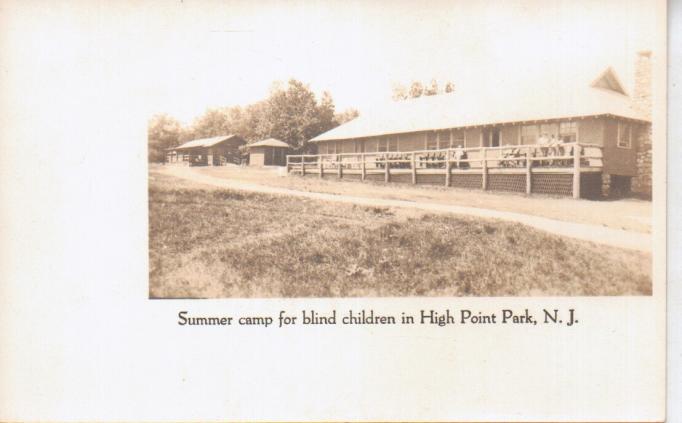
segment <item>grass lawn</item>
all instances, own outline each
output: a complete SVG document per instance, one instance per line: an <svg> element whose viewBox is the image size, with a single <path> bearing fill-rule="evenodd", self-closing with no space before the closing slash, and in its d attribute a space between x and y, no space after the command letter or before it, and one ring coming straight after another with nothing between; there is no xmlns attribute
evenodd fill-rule
<svg viewBox="0 0 682 423"><path fill-rule="evenodd" d="M149 185L150 241L150 297L159 298L407 296L625 295L647 295L651 293L651 256L647 254L562 238L513 223L451 216L436 216L413 210L367 207L280 196L237 192L188 182L151 169Z"/></svg>
<svg viewBox="0 0 682 423"><path fill-rule="evenodd" d="M191 168L194 171L217 177L305 191L352 195L358 196L449 204L492 209L526 214L566 221L606 226L613 228L647 233L651 232L651 202L637 199L623 199L615 201L603 201L575 200L571 198L534 195L528 196L510 193L470 190L424 185L414 186L410 184L350 181L346 180L338 180L333 177L321 180L317 177L279 176L273 168L222 166L215 167Z"/></svg>

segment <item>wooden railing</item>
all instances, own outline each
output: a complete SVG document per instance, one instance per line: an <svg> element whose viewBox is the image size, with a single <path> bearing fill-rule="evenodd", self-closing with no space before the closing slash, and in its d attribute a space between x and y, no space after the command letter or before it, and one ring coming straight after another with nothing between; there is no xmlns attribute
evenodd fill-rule
<svg viewBox="0 0 682 423"><path fill-rule="evenodd" d="M550 170L573 174L573 197L580 197L580 173L586 171L602 171L602 147L594 144L576 143L550 145L525 145L494 147L456 148L402 152L383 152L304 155L288 155L286 162L287 172L304 175L312 173L322 176L329 173L337 173L340 178L345 170L359 172L363 181L368 173L383 173L385 182L389 182L391 173L401 173L410 172L412 176L412 183L416 183L418 173L430 168L436 173L445 173L445 185L450 186L451 175L458 173L473 173L482 174L482 188L486 190L488 173L507 170L515 173L524 172L527 178L526 189L529 194L532 170Z"/></svg>

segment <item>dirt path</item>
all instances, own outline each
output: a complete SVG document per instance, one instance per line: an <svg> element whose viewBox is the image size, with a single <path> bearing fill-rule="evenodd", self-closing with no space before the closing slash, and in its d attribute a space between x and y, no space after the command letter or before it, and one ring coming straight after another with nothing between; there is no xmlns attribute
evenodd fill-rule
<svg viewBox="0 0 682 423"><path fill-rule="evenodd" d="M214 177L202 174L188 167L168 166L161 169L163 173L200 183L218 187L270 194L295 196L313 199L380 207L408 207L436 213L449 213L516 222L554 234L616 247L647 252L651 251L651 234L616 229L595 225L562 221L519 213L472 207L379 198L370 198L354 196L301 191Z"/></svg>

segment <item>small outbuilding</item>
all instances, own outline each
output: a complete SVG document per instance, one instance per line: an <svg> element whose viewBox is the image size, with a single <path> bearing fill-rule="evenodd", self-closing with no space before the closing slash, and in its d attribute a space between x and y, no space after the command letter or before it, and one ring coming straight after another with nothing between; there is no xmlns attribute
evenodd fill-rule
<svg viewBox="0 0 682 423"><path fill-rule="evenodd" d="M237 164L241 163L241 158L239 147L246 143L245 139L233 134L189 141L179 146L168 149L166 153L166 163L179 163L188 164L191 166L218 166L230 163Z"/></svg>
<svg viewBox="0 0 682 423"><path fill-rule="evenodd" d="M255 166L285 166L286 162L286 157L290 149L290 145L282 141L273 138L269 138L248 145L249 151L249 164Z"/></svg>

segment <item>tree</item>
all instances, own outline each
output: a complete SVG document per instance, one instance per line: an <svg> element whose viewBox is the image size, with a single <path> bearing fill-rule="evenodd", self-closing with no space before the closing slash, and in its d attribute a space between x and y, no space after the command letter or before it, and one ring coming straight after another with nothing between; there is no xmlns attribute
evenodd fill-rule
<svg viewBox="0 0 682 423"><path fill-rule="evenodd" d="M334 105L330 93L324 93L319 105L314 94L308 86L292 78L288 83L286 88L275 89L266 101L266 109L263 116L269 136L280 139L288 143L297 150L306 150L308 140L336 126L334 119Z"/></svg>
<svg viewBox="0 0 682 423"><path fill-rule="evenodd" d="M166 114L157 114L151 118L148 124L148 158L149 162L160 162L164 161L166 149L178 145L182 131L182 127L179 121L172 117Z"/></svg>
<svg viewBox="0 0 682 423"><path fill-rule="evenodd" d="M356 118L360 115L359 114L358 110L353 108L349 108L342 112L336 113L334 117L334 120L336 124L340 125Z"/></svg>
<svg viewBox="0 0 682 423"><path fill-rule="evenodd" d="M431 96L439 94L439 89L437 81L434 79L432 79L429 86L424 89L423 91L423 95L426 96Z"/></svg>
<svg viewBox="0 0 682 423"><path fill-rule="evenodd" d="M395 101L405 100L411 98L417 98L423 96L431 96L454 92L455 86L451 81L446 82L445 87L441 89L436 79L431 79L429 85L425 87L420 81L413 81L410 85L409 91L405 87L405 86L399 83L394 83L392 86L392 99Z"/></svg>
<svg viewBox="0 0 682 423"><path fill-rule="evenodd" d="M417 81L413 81L411 85L410 86L409 93L409 97L412 98L416 98L421 97L424 93L424 88L421 82Z"/></svg>
<svg viewBox="0 0 682 423"><path fill-rule="evenodd" d="M351 109L337 115L331 94L325 91L319 100L307 85L292 78L287 84L277 81L272 84L269 96L265 99L244 107L239 106L210 108L189 126L183 129L177 121L174 131L174 145L181 141L231 134L236 134L250 142L272 137L286 142L299 151L304 151L308 148L307 141L312 138L346 121L358 117L358 111Z"/></svg>
<svg viewBox="0 0 682 423"><path fill-rule="evenodd" d="M394 83L392 87L392 99L395 101L399 101L408 99L409 97L407 88L402 84L398 83Z"/></svg>
<svg viewBox="0 0 682 423"><path fill-rule="evenodd" d="M229 114L229 108L210 108L202 116L195 120L193 127L193 134L194 138L205 138L228 134L231 132Z"/></svg>

